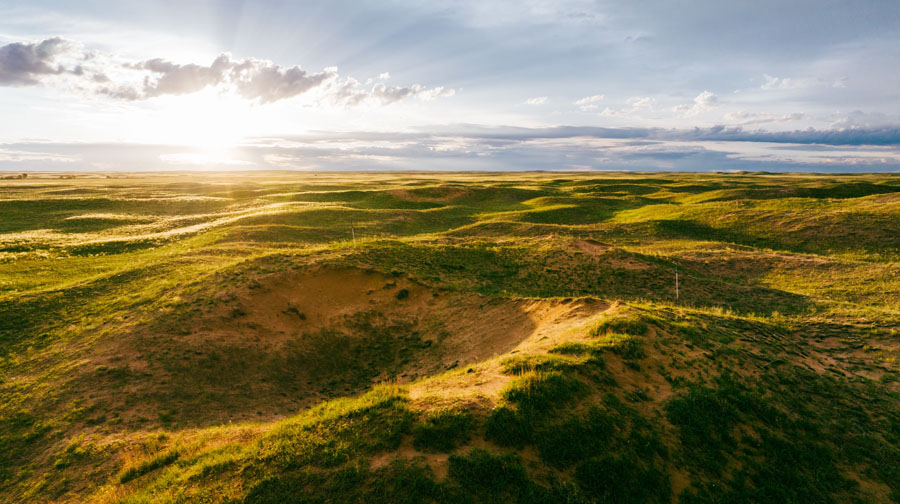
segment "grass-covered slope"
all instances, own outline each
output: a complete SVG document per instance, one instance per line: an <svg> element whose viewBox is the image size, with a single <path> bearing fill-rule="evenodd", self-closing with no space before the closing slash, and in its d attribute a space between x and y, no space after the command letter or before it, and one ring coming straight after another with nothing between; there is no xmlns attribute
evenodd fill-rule
<svg viewBox="0 0 900 504"><path fill-rule="evenodd" d="M645 174L257 174L56 178L45 174L0 185L0 502L900 502L900 179L887 175L838 176Z"/></svg>

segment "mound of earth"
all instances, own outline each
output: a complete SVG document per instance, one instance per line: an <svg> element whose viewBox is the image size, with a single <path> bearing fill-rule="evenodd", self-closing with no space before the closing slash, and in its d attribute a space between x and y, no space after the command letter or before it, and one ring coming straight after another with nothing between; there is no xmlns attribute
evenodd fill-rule
<svg viewBox="0 0 900 504"><path fill-rule="evenodd" d="M105 383L94 393L98 403L128 421L203 425L229 420L279 418L328 398L357 394L380 382L405 382L527 348L558 329L557 325L573 317L585 317L607 306L590 300L524 300L436 290L404 277L352 268L314 267L306 269L289 270L252 279L248 284L218 292L212 305L174 323L154 325L105 343L82 378L85 383L99 379Z"/></svg>

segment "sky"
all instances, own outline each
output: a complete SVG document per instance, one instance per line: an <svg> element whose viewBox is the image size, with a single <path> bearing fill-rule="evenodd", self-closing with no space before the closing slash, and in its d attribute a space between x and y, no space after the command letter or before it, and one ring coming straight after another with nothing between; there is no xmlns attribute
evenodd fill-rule
<svg viewBox="0 0 900 504"><path fill-rule="evenodd" d="M545 0L212 1L0 0L0 170L103 171L162 170L611 170L900 172L900 0L609 1Z"/></svg>

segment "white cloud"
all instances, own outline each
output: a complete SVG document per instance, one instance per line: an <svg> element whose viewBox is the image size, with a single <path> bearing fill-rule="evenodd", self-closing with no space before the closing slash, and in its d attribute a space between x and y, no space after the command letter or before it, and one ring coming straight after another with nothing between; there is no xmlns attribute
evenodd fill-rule
<svg viewBox="0 0 900 504"><path fill-rule="evenodd" d="M190 94L211 88L224 93L232 93L249 101L264 104L287 99L316 90L318 103L328 102L345 106L365 103L383 105L413 97L425 101L455 95L455 90L442 87L427 88L419 84L404 86L388 86L370 79L365 86L352 77L340 77L336 67L328 67L319 72L309 72L297 65L285 67L266 60L251 58L236 60L226 53L219 55L210 65L178 64L162 58L156 58L135 62L121 62L106 54L76 50L74 43L58 38L52 38L36 43L28 44L16 43L0 46L0 86L33 85L43 84L46 76L64 74L73 89L128 101L143 100L161 96ZM71 53L79 63L58 63L59 55ZM386 71L378 76L379 80L389 79L390 75Z"/></svg>
<svg viewBox="0 0 900 504"><path fill-rule="evenodd" d="M269 103L299 95L319 86L338 76L336 68L328 68L320 72L311 74L297 66L285 68L268 61L250 59L237 63L233 63L230 72L230 80L236 89L239 95L248 100L257 100L262 103ZM221 60L227 54L219 57L216 61Z"/></svg>
<svg viewBox="0 0 900 504"><path fill-rule="evenodd" d="M845 88L848 77L844 76L833 79L828 79L821 77L804 77L794 78L786 77L782 78L764 74L763 76L764 82L759 88L765 90L786 90L801 89L819 86L838 88Z"/></svg>
<svg viewBox="0 0 900 504"><path fill-rule="evenodd" d="M425 89L418 85L414 85L416 88L414 95L417 99L424 101L430 101L440 97L450 97L455 95L456 91L455 89L446 89L442 86L429 89Z"/></svg>
<svg viewBox="0 0 900 504"><path fill-rule="evenodd" d="M388 86L380 82L373 85L368 89L355 79L349 77L342 80L334 79L329 82L320 99L321 101L344 107L367 104L374 105L387 105L408 98L416 98L422 101L429 101L442 97L449 97L455 95L455 90L442 87L437 87L429 89L417 84L405 87L393 86Z"/></svg>
<svg viewBox="0 0 900 504"><path fill-rule="evenodd" d="M740 125L761 124L768 123L796 121L806 118L806 114L797 112L784 114L760 113L744 111L738 111L726 114L722 117L728 121L734 122Z"/></svg>
<svg viewBox="0 0 900 504"><path fill-rule="evenodd" d="M684 104L673 107L673 111L680 113L684 117L692 117L707 111L718 108L719 104L718 97L713 93L709 91L704 91L696 96L693 101L693 104Z"/></svg>
<svg viewBox="0 0 900 504"><path fill-rule="evenodd" d="M601 94L583 97L573 103L579 107L581 111L592 111L598 109L599 105L596 103L604 100L605 96Z"/></svg>
<svg viewBox="0 0 900 504"><path fill-rule="evenodd" d="M80 160L76 157L50 152L40 152L21 150L8 149L0 148L0 162L14 162L14 163L31 161L55 163L74 163Z"/></svg>
<svg viewBox="0 0 900 504"><path fill-rule="evenodd" d="M865 112L857 110L847 113L835 113L830 115L830 128L845 130L852 130L876 128L896 128L900 121L900 114L886 114L882 112Z"/></svg>
<svg viewBox="0 0 900 504"><path fill-rule="evenodd" d="M627 107L616 109L609 107L605 107L600 113L601 116L614 117L625 117L643 111L652 111L656 102L654 98L650 97L631 97L626 100Z"/></svg>
<svg viewBox="0 0 900 504"><path fill-rule="evenodd" d="M625 101L633 109L652 109L655 104L655 99L648 97L632 97Z"/></svg>
<svg viewBox="0 0 900 504"><path fill-rule="evenodd" d="M616 117L624 115L621 111L614 109L610 107L605 107L600 113L601 116L614 117Z"/></svg>
<svg viewBox="0 0 900 504"><path fill-rule="evenodd" d="M527 99L524 103L528 105L542 105L547 103L548 101L548 97L546 96L542 96L538 97L535 97Z"/></svg>

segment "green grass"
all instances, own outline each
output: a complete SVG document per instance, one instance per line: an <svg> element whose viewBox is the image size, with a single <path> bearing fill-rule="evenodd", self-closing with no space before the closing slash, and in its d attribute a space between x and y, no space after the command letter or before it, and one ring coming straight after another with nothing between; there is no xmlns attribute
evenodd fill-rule
<svg viewBox="0 0 900 504"><path fill-rule="evenodd" d="M45 173L0 182L0 500L14 502L674 502L900 502L900 179L892 175L654 174L373 174L237 173L59 179ZM386 279L328 321L308 306L288 306L269 280L302 271L367 271ZM482 346L480 324L512 328L507 341L472 361L464 356ZM425 385L457 393L458 397L419 397ZM265 317L253 315L257 297L279 307ZM549 325L539 317L551 308L572 311ZM447 337L463 326L468 347Z"/></svg>

